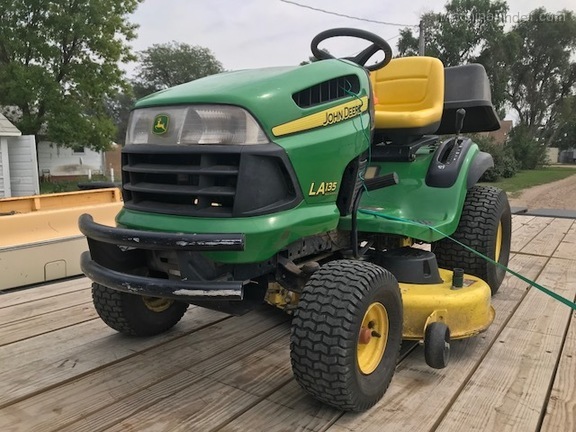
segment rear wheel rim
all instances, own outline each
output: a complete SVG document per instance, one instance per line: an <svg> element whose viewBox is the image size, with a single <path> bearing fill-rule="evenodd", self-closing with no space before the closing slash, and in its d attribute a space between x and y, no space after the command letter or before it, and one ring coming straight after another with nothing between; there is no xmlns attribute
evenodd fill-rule
<svg viewBox="0 0 576 432"><path fill-rule="evenodd" d="M150 310L154 312L160 313L166 311L172 305L174 301L170 299L161 298L144 296L143 295L142 299L146 307Z"/></svg>
<svg viewBox="0 0 576 432"><path fill-rule="evenodd" d="M503 228L501 220L498 225L496 236L495 249L495 262L499 262L500 257L502 249L503 233Z"/></svg>
<svg viewBox="0 0 576 432"><path fill-rule="evenodd" d="M386 348L388 338L389 326L389 319L387 311L383 304L379 302L373 302L368 308L363 318L357 345L357 361L360 372L366 375L373 373L377 368L381 362Z"/></svg>

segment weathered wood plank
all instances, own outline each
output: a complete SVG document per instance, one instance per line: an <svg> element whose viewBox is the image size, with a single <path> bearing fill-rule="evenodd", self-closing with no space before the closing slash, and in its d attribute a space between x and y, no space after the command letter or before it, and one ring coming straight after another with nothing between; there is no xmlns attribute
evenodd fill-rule
<svg viewBox="0 0 576 432"><path fill-rule="evenodd" d="M138 352L180 337L205 326L225 318L225 314L201 308L192 308L174 329L162 335L149 338L132 338L121 335L109 328L100 320L94 320L62 329L43 335L0 347L0 407L4 406L22 398L62 382L76 377L92 370L134 355Z"/></svg>
<svg viewBox="0 0 576 432"><path fill-rule="evenodd" d="M213 430L227 420L228 416L246 409L255 404L259 398L241 390L231 387L209 378L202 378L201 380L185 388L177 394L156 404L128 419L107 429L107 431L137 432L180 431L208 431Z"/></svg>
<svg viewBox="0 0 576 432"><path fill-rule="evenodd" d="M83 304L91 304L91 290L80 290L34 301L23 303L7 308L0 309L0 327L4 332L11 323L17 322L57 311L64 311L68 308Z"/></svg>
<svg viewBox="0 0 576 432"><path fill-rule="evenodd" d="M574 312L572 318L569 330L565 342L547 407L546 414L542 425L541 432L576 431L576 386L575 382L576 372L576 312Z"/></svg>
<svg viewBox="0 0 576 432"><path fill-rule="evenodd" d="M465 387L436 431L460 431L464 423L469 430L488 431L536 431L546 402L547 394L562 347L563 339L571 314L571 309L533 288L528 294L479 367ZM576 264L566 265L567 260L551 259L537 281L561 294L573 299L576 292Z"/></svg>
<svg viewBox="0 0 576 432"><path fill-rule="evenodd" d="M420 347L398 366L396 373L388 390L381 401L373 408L365 413L357 414L347 413L328 429L331 432L363 432L367 431L380 432L384 424L390 431L401 430L427 431L433 429L441 417L443 412L450 407L452 398L458 393L481 361L483 356L493 343L511 315L526 294L526 283L507 275L505 282L493 299L493 305L496 310L496 317L494 322L485 333L473 338L452 342L450 363L447 368L440 370L431 369L425 364L423 351ZM547 262L547 258L517 254L511 261L510 265L519 272L532 278L537 276Z"/></svg>
<svg viewBox="0 0 576 432"><path fill-rule="evenodd" d="M561 242L553 256L556 258L575 259L576 255L576 221L571 227L567 234Z"/></svg>
<svg viewBox="0 0 576 432"><path fill-rule="evenodd" d="M233 359L222 353L227 359L229 365L209 375L203 372L200 380L183 376L176 376L147 389L148 399L146 406L141 406L140 396L132 398L132 404L141 407L133 415L114 425L107 425L106 431L139 430L204 431L217 429L236 416L252 407L264 396L292 379L292 375L288 358L288 326L284 325L284 335L275 341L269 341L268 345L246 357ZM169 400L161 395L172 394ZM198 373L195 367L188 372ZM181 387L180 391L175 391L174 387ZM97 413L103 421L102 413ZM155 399L155 403L149 403Z"/></svg>
<svg viewBox="0 0 576 432"><path fill-rule="evenodd" d="M553 218L541 217L532 219L529 223L520 222L522 225L514 233L511 240L511 250L514 252L519 252L524 247L553 221Z"/></svg>
<svg viewBox="0 0 576 432"><path fill-rule="evenodd" d="M534 216L514 215L512 215L512 233L513 233L519 229L524 225L527 225L533 218L534 220Z"/></svg>
<svg viewBox="0 0 576 432"><path fill-rule="evenodd" d="M192 383L227 366L259 349L266 347L272 341L289 333L289 327L285 322L288 317L273 313L256 311L244 316L229 318L167 343L105 367L20 401L0 411L0 431L23 427L28 431L68 430L77 432L101 430L181 390ZM187 369L194 373L176 378L168 384L162 384ZM104 345L103 350L109 349Z"/></svg>
<svg viewBox="0 0 576 432"><path fill-rule="evenodd" d="M0 325L0 346L5 345L47 333L98 318L98 314L90 302L69 307L63 310L60 310L6 324Z"/></svg>
<svg viewBox="0 0 576 432"><path fill-rule="evenodd" d="M342 412L318 402L302 390L294 380L290 380L287 384L283 386L267 398L262 400L251 409L247 411L218 430L222 432L266 431L280 432L305 431L309 432L316 431L324 431L341 416ZM383 430L381 424L379 430Z"/></svg>
<svg viewBox="0 0 576 432"><path fill-rule="evenodd" d="M555 219L554 222L547 226L527 244L521 249L521 253L527 253L546 256L551 256L556 250L561 242L566 236L571 227L575 222L571 219Z"/></svg>
<svg viewBox="0 0 576 432"><path fill-rule="evenodd" d="M0 309L10 307L19 304L51 297L79 290L86 290L90 288L91 284L90 280L84 277L80 277L59 282L36 286L20 290L13 290L1 293L0 294Z"/></svg>

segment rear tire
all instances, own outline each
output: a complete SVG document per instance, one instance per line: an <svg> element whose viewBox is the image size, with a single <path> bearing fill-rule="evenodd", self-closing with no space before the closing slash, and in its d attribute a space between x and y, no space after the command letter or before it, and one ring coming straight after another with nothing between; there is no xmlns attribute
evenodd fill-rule
<svg viewBox="0 0 576 432"><path fill-rule="evenodd" d="M504 266L507 266L509 260L511 239L511 212L506 193L500 189L490 186L475 186L468 191L459 224L452 237L462 243L485 255ZM483 279L490 287L492 295L497 292L504 278L506 270L485 260L446 238L434 243L432 249L436 256L439 266L446 269L463 268L465 272Z"/></svg>
<svg viewBox="0 0 576 432"><path fill-rule="evenodd" d="M317 399L338 409L350 411L362 411L371 407L383 396L393 376L398 358L402 333L402 301L397 281L390 272L372 263L349 260L341 260L328 263L315 272L304 288L292 321L291 344L291 361L296 380L305 390Z"/></svg>
<svg viewBox="0 0 576 432"><path fill-rule="evenodd" d="M92 287L93 304L99 316L108 326L117 331L130 336L150 336L162 333L168 330L178 323L188 308L188 304L171 300L140 296L117 291L93 282Z"/></svg>

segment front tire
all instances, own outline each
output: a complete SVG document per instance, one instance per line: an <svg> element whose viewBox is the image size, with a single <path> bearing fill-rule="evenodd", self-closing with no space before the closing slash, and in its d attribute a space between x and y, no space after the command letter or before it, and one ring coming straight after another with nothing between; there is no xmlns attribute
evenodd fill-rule
<svg viewBox="0 0 576 432"><path fill-rule="evenodd" d="M452 237L460 242L485 255L502 265L507 266L509 260L511 240L511 212L506 193L498 188L490 186L474 186L468 191L459 224ZM459 267L464 268L465 272L478 277L487 282L493 296L498 290L506 273L505 269L489 262L458 245L449 239L445 238L435 243L432 249L436 256L439 266L447 269L451 269Z"/></svg>
<svg viewBox="0 0 576 432"><path fill-rule="evenodd" d="M108 326L117 331L130 336L150 336L162 333L168 330L178 323L188 308L188 304L171 300L137 295L117 291L96 283L92 283L92 290L93 304L99 316Z"/></svg>
<svg viewBox="0 0 576 432"><path fill-rule="evenodd" d="M328 263L315 272L304 288L292 321L291 344L291 361L296 380L305 390L317 399L338 409L350 411L362 411L371 407L383 396L393 376L398 358L402 333L402 301L397 281L390 272L372 263L349 260L341 260Z"/></svg>

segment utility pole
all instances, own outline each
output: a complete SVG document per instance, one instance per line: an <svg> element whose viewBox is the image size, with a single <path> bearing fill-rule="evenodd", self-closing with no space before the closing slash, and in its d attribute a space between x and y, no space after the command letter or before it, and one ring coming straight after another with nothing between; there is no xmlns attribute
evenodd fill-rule
<svg viewBox="0 0 576 432"><path fill-rule="evenodd" d="M424 56L425 54L425 30L424 21L420 19L419 28L419 35L418 52L419 56Z"/></svg>

